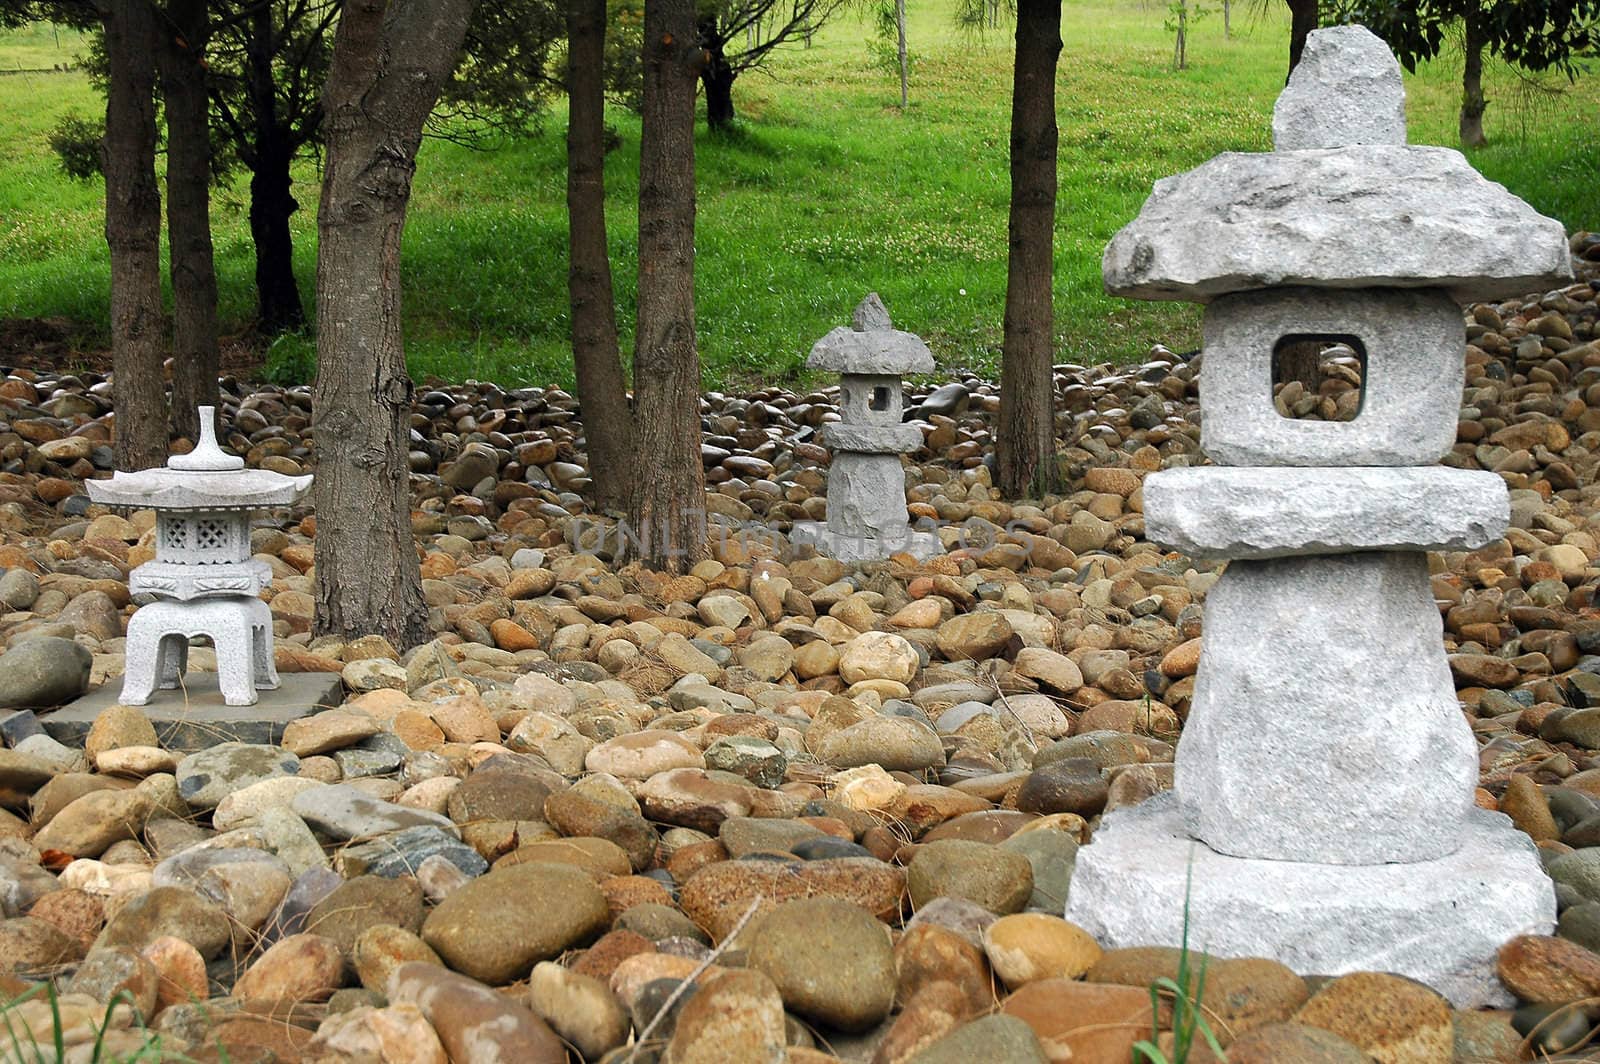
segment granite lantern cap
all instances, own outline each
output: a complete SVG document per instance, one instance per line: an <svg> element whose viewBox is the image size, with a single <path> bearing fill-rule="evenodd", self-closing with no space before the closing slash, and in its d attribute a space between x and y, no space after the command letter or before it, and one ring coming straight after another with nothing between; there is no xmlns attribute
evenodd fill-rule
<svg viewBox="0 0 1600 1064"><path fill-rule="evenodd" d="M840 326L832 330L814 345L807 361L808 368L848 375L874 376L932 372L935 368L934 360L925 342L915 334L894 329L887 311L876 292L870 293L855 309L851 327Z"/></svg>
<svg viewBox="0 0 1600 1064"><path fill-rule="evenodd" d="M886 454L914 451L923 443L920 429L902 423L901 375L908 373L928 373L935 368L931 353L919 335L894 329L886 308L876 293L871 293L855 308L852 326L835 328L815 344L806 364L811 368L837 372L841 375L840 420L822 426L822 442L837 451Z"/></svg>
<svg viewBox="0 0 1600 1064"><path fill-rule="evenodd" d="M1223 153L1188 172L1158 181L1138 217L1115 235L1102 258L1105 287L1114 296L1204 303L1224 294L1290 285L1331 288L1442 288L1458 303L1502 298L1569 284L1571 277L1564 227L1477 172L1455 149L1406 145L1399 66L1383 43L1361 26L1315 31L1274 112L1275 152Z"/></svg>
<svg viewBox="0 0 1600 1064"><path fill-rule="evenodd" d="M97 504L126 509L217 511L240 510L291 505L305 496L314 478L310 475L292 477L266 470L244 468L244 459L222 451L215 438L211 407L200 409L201 440L190 454L171 456L166 466L131 472L117 470L109 480L89 481L86 486L90 499Z"/></svg>

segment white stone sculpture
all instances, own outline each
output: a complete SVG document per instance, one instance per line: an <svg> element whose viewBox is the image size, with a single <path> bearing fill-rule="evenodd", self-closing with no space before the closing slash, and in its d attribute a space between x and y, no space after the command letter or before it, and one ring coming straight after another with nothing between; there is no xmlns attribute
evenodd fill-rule
<svg viewBox="0 0 1600 1064"><path fill-rule="evenodd" d="M821 552L846 562L881 560L898 551L925 558L942 552L940 541L932 533L915 531L908 525L901 454L922 446L922 431L902 422L902 374L931 372L935 365L926 344L915 334L893 329L888 312L876 293L871 293L855 308L852 326L835 328L815 344L807 362L808 367L841 374L841 420L824 425L821 439L833 452L828 481L826 524L807 522L796 524L791 540L814 543Z"/></svg>
<svg viewBox="0 0 1600 1064"><path fill-rule="evenodd" d="M1395 971L1432 985L1460 1007L1510 1003L1494 974L1495 950L1514 935L1551 931L1556 900L1531 842L1502 815L1475 808L1476 745L1456 700L1424 550L1480 548L1505 534L1510 505L1498 475L1434 466L1454 443L1466 341L1459 299L1515 295L1559 285L1570 277L1563 227L1478 175L1456 151L1406 146L1399 67L1385 46L1361 27L1315 31L1276 109L1274 153L1223 156L1158 185L1142 213L1108 245L1103 272L1112 294L1205 302L1201 446L1217 465L1156 473L1143 486L1149 538L1195 557L1230 561L1208 598L1194 698L1176 756L1175 791L1109 815L1078 859L1065 912L1108 947L1180 943L1223 954L1272 956L1300 972ZM1352 422L1291 421L1276 414L1271 393L1272 352L1282 340L1355 338L1365 355L1363 404Z"/></svg>
<svg viewBox="0 0 1600 1064"><path fill-rule="evenodd" d="M189 454L171 456L166 467L131 472L117 471L109 481L91 481L86 485L91 501L122 510L155 509L157 517L156 558L129 574L129 593L155 598L135 612L128 626L121 704L146 705L158 689L177 689L187 662L188 639L208 635L216 648L219 686L227 706L255 705L258 690L279 687L274 662L270 608L257 596L271 581L271 568L250 554L250 512L255 508L291 505L307 494L312 476L291 477L266 470L245 470L243 459L223 452L215 439L213 407L199 407L201 440Z"/></svg>

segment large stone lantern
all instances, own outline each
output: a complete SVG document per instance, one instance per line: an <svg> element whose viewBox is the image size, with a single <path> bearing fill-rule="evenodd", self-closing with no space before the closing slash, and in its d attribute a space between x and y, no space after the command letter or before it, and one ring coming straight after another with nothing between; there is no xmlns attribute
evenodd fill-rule
<svg viewBox="0 0 1600 1064"><path fill-rule="evenodd" d="M903 423L902 375L934 371L932 354L919 336L893 328L887 310L875 292L870 294L855 309L852 326L835 328L815 344L808 359L807 367L840 374L840 420L823 425L822 440L833 452L828 481L826 524L807 522L795 525L793 540L814 543L821 552L846 562L881 560L898 551L925 558L942 552L940 542L932 532L915 531L908 525L902 453L916 450L924 440L918 427Z"/></svg>
<svg viewBox="0 0 1600 1064"><path fill-rule="evenodd" d="M1492 968L1497 947L1520 933L1549 933L1556 902L1532 843L1502 815L1475 808L1476 745L1455 696L1424 552L1480 548L1504 535L1510 506L1498 475L1434 465L1453 445L1464 374L1463 302L1552 288L1570 277L1564 229L1475 172L1457 151L1406 145L1401 72L1387 48L1363 27L1315 31L1274 112L1274 153L1228 153L1158 185L1138 217L1110 242L1103 267L1112 294L1205 303L1201 446L1216 466L1162 471L1144 483L1146 527L1150 539L1194 557L1230 561L1205 603L1203 643L1192 706L1176 755L1176 791L1111 814L1078 859L1066 913L1109 947L1179 943L1187 926L1191 946L1226 955L1269 955L1308 975L1379 969L1426 981L1462 1007L1507 1001ZM1274 352L1303 341L1348 345L1363 363L1361 407L1350 422L1293 421L1278 415L1271 395Z"/></svg>
<svg viewBox="0 0 1600 1064"><path fill-rule="evenodd" d="M216 649L219 687L228 706L249 706L257 702L257 689L274 689L280 684L274 666L271 612L258 593L271 583L271 569L250 554L250 517L252 509L291 505L306 495L312 476L291 477L266 470L246 470L242 458L222 452L215 438L213 408L201 406L201 440L191 453L172 456L165 467L132 472L116 471L110 480L87 482L91 501L122 510L153 509L157 514L156 559L134 569L129 578L129 592L154 597L135 612L128 625L122 704L147 705L157 690L178 688L186 665L190 637L209 635Z"/></svg>

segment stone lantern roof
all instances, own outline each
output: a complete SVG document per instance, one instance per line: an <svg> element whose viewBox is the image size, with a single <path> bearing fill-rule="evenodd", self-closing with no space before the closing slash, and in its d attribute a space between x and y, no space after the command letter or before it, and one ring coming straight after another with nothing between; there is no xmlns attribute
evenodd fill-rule
<svg viewBox="0 0 1600 1064"><path fill-rule="evenodd" d="M807 367L821 371L853 375L900 375L932 372L936 366L926 343L916 334L893 329L888 312L876 293L870 293L855 309L852 325L836 327L814 345L807 361Z"/></svg>
<svg viewBox="0 0 1600 1064"><path fill-rule="evenodd" d="M191 453L171 456L166 466L130 472L117 470L109 480L88 482L85 487L92 502L116 508L137 509L218 511L239 510L290 505L300 500L308 491L314 478L310 475L294 477L259 469L244 469L244 459L222 451L215 438L210 407L201 407L201 440Z"/></svg>
<svg viewBox="0 0 1600 1064"><path fill-rule="evenodd" d="M1363 27L1349 26L1315 33L1274 111L1275 152L1223 153L1190 171L1159 181L1136 219L1115 235L1102 258L1106 290L1111 294L1139 299L1202 302L1228 293L1291 285L1330 288L1443 288L1458 302L1494 299L1557 287L1571 281L1564 227L1481 175L1454 149L1407 145L1399 65L1384 44Z"/></svg>

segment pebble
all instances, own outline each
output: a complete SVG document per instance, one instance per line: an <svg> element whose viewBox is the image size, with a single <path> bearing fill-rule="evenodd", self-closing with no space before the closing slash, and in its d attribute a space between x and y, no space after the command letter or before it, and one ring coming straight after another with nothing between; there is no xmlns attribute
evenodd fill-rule
<svg viewBox="0 0 1600 1064"><path fill-rule="evenodd" d="M88 689L93 661L92 651L72 640L50 636L39 636L14 645L0 656L0 709L55 707L81 695Z"/></svg>
<svg viewBox="0 0 1600 1064"><path fill-rule="evenodd" d="M790 521L824 519L827 453L810 438L838 407L834 388L707 394L703 403L710 510L775 526L775 546L727 541L688 574L665 578L581 549L583 426L575 398L553 389L428 384L415 395L410 461L431 641L404 656L384 640L312 637L314 526L305 513L262 515L250 547L271 569L278 666L339 673L350 699L290 726L279 745L169 752L136 706L105 711L80 754L42 735L31 713L0 721L0 785L32 819L0 818L0 929L96 956L95 994L149 964L190 996L207 994L206 958L222 987L309 938L327 942L365 989L340 989L319 1032L243 1014L213 1016L228 1045L417 1059L563 1059L557 1032L603 1055L707 955L759 897L755 919L659 1032L677 1060L827 1059L782 1007L880 1061L1086 1058L1084 1015L1110 1016L1109 1054L1127 1060L1123 1014L1144 1024L1148 982L1173 970L1171 952L1096 951L1059 918L1079 847L1104 815L1172 786L1173 742L1192 701L1214 566L1164 553L1144 539L1141 486L1147 473L1200 461L1195 404L1203 366L1157 349L1145 367L1056 366L1065 491L1041 500L1001 500L990 478L995 386L968 375L937 388L911 384L907 407L928 442L906 465L912 510L1000 537L930 561L855 568L785 552ZM1593 479L1600 463L1593 268L1565 292L1471 308L1459 441L1445 464L1497 470L1512 490L1513 530L1487 549L1433 556L1451 670L1482 749L1480 803L1495 805L1542 847L1564 908L1558 938L1520 938L1501 951L1501 978L1534 1011L1596 992L1600 856L1600 630L1589 620L1600 575ZM0 477L0 705L55 705L120 672L128 567L152 556L150 514L107 515L83 504L80 475L110 460L100 377L12 369L0 384L0 415L18 440ZM1272 961L1245 958L1211 964L1205 1005L1228 1027L1231 1060L1411 1060L1440 1051L1438 999L1347 976L1317 988ZM223 434L252 467L313 470L309 391L223 382ZM898 1014L881 1005L885 967L874 937L902 927L887 964ZM237 964L227 946L253 925L262 939L252 965ZM471 912L450 952L438 943L438 914ZM825 963L837 924L855 928L846 960ZM503 890L516 876L560 878L560 890ZM533 972L547 996L489 990ZM785 914L831 907L850 918L804 921ZM316 999L344 981L344 967L307 993ZM1485 1046L1510 1028L1477 1021Z"/></svg>
<svg viewBox="0 0 1600 1064"><path fill-rule="evenodd" d="M596 1060L626 1041L631 1027L630 1017L603 981L547 961L536 964L529 976L528 997L530 1008L548 1023L557 1034L575 1046L585 1059Z"/></svg>
<svg viewBox="0 0 1600 1064"><path fill-rule="evenodd" d="M1014 988L1040 979L1051 978L1077 979L1089 970L1101 957L1101 949L1092 937L1080 928L1062 919L1044 913L1019 913L1000 917L985 932L984 949L992 968L1008 987Z"/></svg>
<svg viewBox="0 0 1600 1064"><path fill-rule="evenodd" d="M786 1037L783 1000L771 979L756 970L731 970L703 980L695 994L681 1007L667 1051L671 1064L725 1064L731 1060L755 1064L784 1064Z"/></svg>
<svg viewBox="0 0 1600 1064"><path fill-rule="evenodd" d="M907 885L913 905L919 908L938 898L949 897L970 901L991 912L1002 915L1019 912L1027 903L1033 891L1032 867L1027 858L987 844L962 840L947 839L921 845L907 868Z"/></svg>
<svg viewBox="0 0 1600 1064"><path fill-rule="evenodd" d="M296 1003L324 1001L343 983L344 962L337 943L315 934L296 934L279 940L249 965L234 986L233 993L251 1010L282 1014Z"/></svg>
<svg viewBox="0 0 1600 1064"><path fill-rule="evenodd" d="M869 912L859 906L827 897L788 901L763 917L742 940L748 942L748 964L772 979L787 1009L812 1021L846 1031L861 1031L879 1024L889 1013L895 1001L896 977L888 929Z"/></svg>
<svg viewBox="0 0 1600 1064"><path fill-rule="evenodd" d="M557 1035L528 1008L468 977L433 964L412 962L400 965L391 976L386 995L392 1005L412 1005L419 1009L435 1032L450 1060L471 1061L475 1064L567 1064L567 1051Z"/></svg>
<svg viewBox="0 0 1600 1064"><path fill-rule="evenodd" d="M608 925L610 916L604 895L584 872L565 866L534 862L499 868L454 890L434 908L422 925L421 937L452 969L491 985L501 985L525 976L533 966L595 936ZM530 898L540 899L537 905L527 904Z"/></svg>

